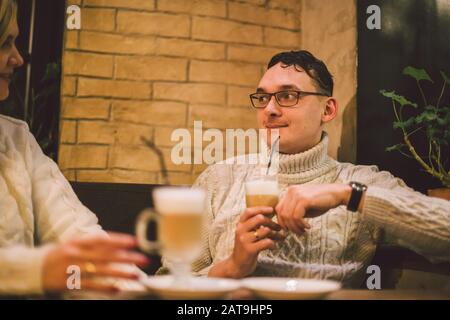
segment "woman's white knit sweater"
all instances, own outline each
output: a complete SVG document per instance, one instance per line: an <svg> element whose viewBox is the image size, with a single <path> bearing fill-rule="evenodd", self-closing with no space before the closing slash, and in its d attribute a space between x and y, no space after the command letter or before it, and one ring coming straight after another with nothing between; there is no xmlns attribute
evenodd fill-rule
<svg viewBox="0 0 450 320"><path fill-rule="evenodd" d="M42 281L42 268L44 257L51 244L63 242L75 236L104 232L97 223L97 217L80 203L67 180L63 176L58 167L51 159L45 156L24 122L4 116L0 116L0 294L34 294L43 292Z"/></svg>
<svg viewBox="0 0 450 320"><path fill-rule="evenodd" d="M278 179L281 197L289 185L300 184L343 183L357 181L368 185L363 211L358 213L348 211L344 205L330 210L322 216L308 219L312 228L301 236L291 233L273 250L267 250L260 253L257 268L252 276L281 276L338 280L351 287L359 286L375 252L378 243L387 240L396 244L410 249L426 257L433 262L450 261L450 201L428 197L407 187L403 181L384 171L379 172L376 166L363 166L337 162L327 155L328 136L324 134L320 143L308 151L297 154L280 154ZM229 257L234 247L235 228L240 215L246 207L245 200L244 182L259 175L260 169L257 165L220 163L206 168L194 185L204 188L208 194L207 212L208 220L202 256L192 265L196 274L205 275L213 265Z"/></svg>

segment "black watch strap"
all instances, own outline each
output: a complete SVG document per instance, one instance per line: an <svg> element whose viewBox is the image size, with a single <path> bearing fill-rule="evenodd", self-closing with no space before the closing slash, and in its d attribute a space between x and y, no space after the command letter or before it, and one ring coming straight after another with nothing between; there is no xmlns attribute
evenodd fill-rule
<svg viewBox="0 0 450 320"><path fill-rule="evenodd" d="M363 194L363 192L367 190L367 186L363 184L356 182L353 181L348 184L351 186L352 190L350 198L347 206L347 210L355 212L357 211Z"/></svg>

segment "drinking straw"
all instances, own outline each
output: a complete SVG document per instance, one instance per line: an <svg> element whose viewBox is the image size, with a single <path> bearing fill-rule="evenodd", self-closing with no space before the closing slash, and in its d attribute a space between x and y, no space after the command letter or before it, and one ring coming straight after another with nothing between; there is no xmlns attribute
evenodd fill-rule
<svg viewBox="0 0 450 320"><path fill-rule="evenodd" d="M273 158L275 144L279 141L280 137L281 136L278 136L273 143L271 147L270 157L269 160L266 172L266 175L268 175L272 161L272 156Z"/></svg>

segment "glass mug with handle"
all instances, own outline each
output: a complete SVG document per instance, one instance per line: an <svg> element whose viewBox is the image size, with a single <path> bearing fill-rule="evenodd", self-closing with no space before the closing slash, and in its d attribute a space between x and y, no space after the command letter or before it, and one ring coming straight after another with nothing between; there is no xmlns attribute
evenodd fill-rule
<svg viewBox="0 0 450 320"><path fill-rule="evenodd" d="M167 261L170 270L174 277L175 284L180 286L186 285L190 276L190 268L192 263L201 252L202 242L202 229L204 221L205 201L205 192L200 189L185 187L161 187L153 190L153 200L155 211L146 208L138 217L136 227L136 233L140 249L149 254L161 253ZM158 231L158 241L150 241L147 237L147 228L150 221L156 222Z"/></svg>

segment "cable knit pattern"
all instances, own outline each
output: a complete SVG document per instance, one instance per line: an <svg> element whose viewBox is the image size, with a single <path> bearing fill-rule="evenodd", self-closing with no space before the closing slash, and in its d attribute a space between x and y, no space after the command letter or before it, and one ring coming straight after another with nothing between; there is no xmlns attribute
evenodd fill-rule
<svg viewBox="0 0 450 320"><path fill-rule="evenodd" d="M394 177L389 172L379 172L376 166L358 166L347 163L340 163L327 156L328 137L325 132L320 143L308 151L297 154L279 154L279 177L280 197L289 185L314 183L347 183L353 180L364 183L369 186L365 201L365 207L362 213L354 213L346 210L344 205L332 209L322 216L308 219L312 227L302 237L292 233L274 250L265 250L259 255L257 269L252 276L282 276L339 280L349 287L359 287L378 245L385 237L398 244L413 250L435 262L450 260L450 202L425 196L407 187L402 180ZM245 197L244 182L261 174L259 165L231 164L227 161L208 167L194 184L207 190L208 198L207 210L208 214L208 227L204 231L205 242L202 256L192 265L196 275L206 275L213 264L229 257L234 245L235 228L240 215L245 208ZM167 262L163 260L165 267Z"/></svg>
<svg viewBox="0 0 450 320"><path fill-rule="evenodd" d="M42 293L42 268L43 258L52 243L62 242L74 236L80 236L84 234L104 232L98 224L98 220L96 216L80 203L68 182L64 177L54 162L43 154L39 146L24 122L4 116L0 116L0 270L0 293L13 294L27 294Z"/></svg>

